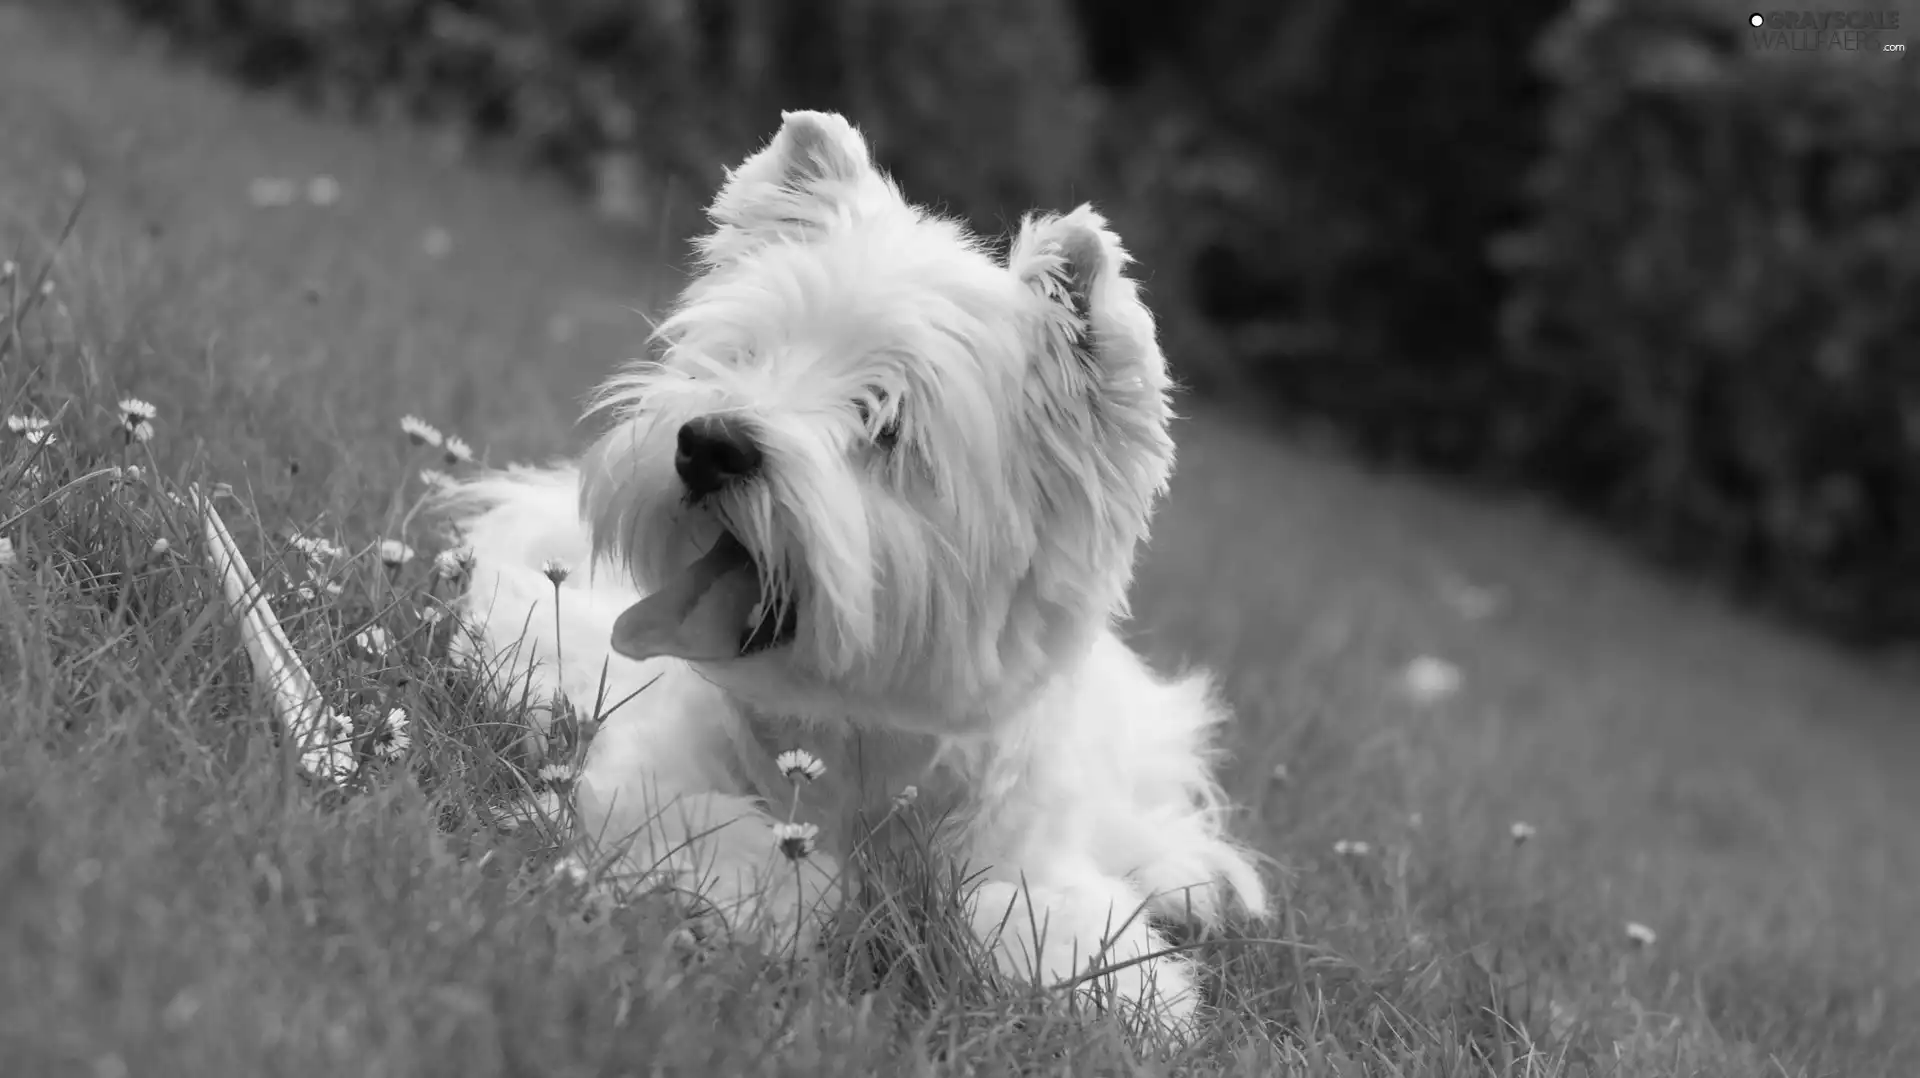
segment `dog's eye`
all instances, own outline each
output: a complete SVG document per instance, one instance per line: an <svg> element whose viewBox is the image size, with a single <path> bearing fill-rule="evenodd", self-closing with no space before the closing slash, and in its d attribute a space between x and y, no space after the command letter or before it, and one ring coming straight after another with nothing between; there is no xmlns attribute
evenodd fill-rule
<svg viewBox="0 0 1920 1078"><path fill-rule="evenodd" d="M897 412L871 434L875 445L883 449L892 449L897 442L899 435L899 418ZM875 400L884 408L887 397L876 393L871 400L864 397L856 399L854 403L863 425L873 429Z"/></svg>

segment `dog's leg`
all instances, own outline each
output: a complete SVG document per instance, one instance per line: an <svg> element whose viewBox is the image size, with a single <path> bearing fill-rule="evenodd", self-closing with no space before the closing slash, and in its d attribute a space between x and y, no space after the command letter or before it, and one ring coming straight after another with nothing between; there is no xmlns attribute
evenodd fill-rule
<svg viewBox="0 0 1920 1078"><path fill-rule="evenodd" d="M974 932L990 950L1001 973L1055 987L1072 983L1074 991L1100 1008L1148 1021L1175 1035L1191 1030L1200 1000L1190 962L1170 952L1172 944L1148 922L1145 896L1123 881L1090 871L1068 874L1055 870L1043 882L990 879L982 883L968 901Z"/></svg>
<svg viewBox="0 0 1920 1078"><path fill-rule="evenodd" d="M730 729L739 719L722 693L684 664L664 659L646 693L607 722L597 734L575 795L582 838L597 862L613 862L616 874L639 887L665 886L676 891L730 928L778 944L790 944L798 931L803 947L813 936L819 914L835 906L837 865L823 849L792 859L780 847L773 819L728 766Z"/></svg>
<svg viewBox="0 0 1920 1078"><path fill-rule="evenodd" d="M1267 911L1268 896L1257 867L1260 858L1232 837L1229 827L1230 808L1213 772L1215 736L1231 720L1204 673L1192 672L1175 678L1160 678L1118 640L1108 637L1096 653L1097 674L1076 699L1077 744L1087 772L1074 780L1074 802L1091 827L1090 847L1102 872L1127 878L1148 896L1156 916L1216 928L1233 908L1258 919Z"/></svg>
<svg viewBox="0 0 1920 1078"><path fill-rule="evenodd" d="M583 840L595 863L610 863L613 880L635 891L670 890L692 911L718 921L726 930L762 941L777 950L787 946L812 947L822 915L833 911L838 902L837 863L819 849L794 858L783 852L774 829L776 823L753 798L725 793L677 790L657 784L651 775L625 775L616 783L596 782L591 771L575 792Z"/></svg>

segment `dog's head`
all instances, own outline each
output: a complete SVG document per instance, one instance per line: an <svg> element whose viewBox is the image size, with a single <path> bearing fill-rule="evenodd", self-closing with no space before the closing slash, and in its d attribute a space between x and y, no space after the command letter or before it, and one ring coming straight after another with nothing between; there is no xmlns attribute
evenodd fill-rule
<svg viewBox="0 0 1920 1078"><path fill-rule="evenodd" d="M1090 634L1123 612L1135 554L1172 465L1166 370L1151 316L1122 272L1129 256L1091 208L1025 221L1003 265L959 225L912 206L874 165L861 135L838 114L793 112L767 146L733 170L709 210L715 229L698 242L704 265L659 331L660 354L611 380L600 403L618 419L585 460L582 501L597 549L625 565L648 597L619 617L612 646L626 656L679 655L749 702L830 719L850 717L906 725L963 722L1001 709L1087 646Z"/></svg>

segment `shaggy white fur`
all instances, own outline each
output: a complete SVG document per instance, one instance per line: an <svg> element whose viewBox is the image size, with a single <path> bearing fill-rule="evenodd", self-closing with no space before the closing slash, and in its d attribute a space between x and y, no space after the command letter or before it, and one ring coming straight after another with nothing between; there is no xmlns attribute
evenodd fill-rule
<svg viewBox="0 0 1920 1078"><path fill-rule="evenodd" d="M1199 1001L1193 967L1168 947L1146 914L1217 924L1233 901L1258 916L1267 904L1253 856L1227 834L1227 809L1209 767L1213 733L1225 717L1203 676L1158 677L1116 636L1137 550L1172 467L1166 365L1117 238L1093 209L1025 220L1003 264L958 225L911 206L872 162L863 138L839 115L795 111L766 147L732 172L709 210L715 229L699 242L704 265L659 331L659 354L610 380L596 407L614 421L579 463L492 473L459 490L460 531L476 557L462 616L475 631L472 657L508 671L540 701L560 693L585 713L616 706L596 736L576 793L582 825L631 872L697 889L735 925L788 934L835 898L858 818L877 819L906 785L920 792L919 812L950 815L942 850L981 875L968 909L1006 972L1056 982L1140 958L1096 987L1174 1024L1189 1022ZM821 826L820 849L797 870L780 854L770 828L794 795L772 758L784 748L807 748L827 765L821 780L803 784L798 817ZM550 559L575 567L561 587L557 637Z"/></svg>

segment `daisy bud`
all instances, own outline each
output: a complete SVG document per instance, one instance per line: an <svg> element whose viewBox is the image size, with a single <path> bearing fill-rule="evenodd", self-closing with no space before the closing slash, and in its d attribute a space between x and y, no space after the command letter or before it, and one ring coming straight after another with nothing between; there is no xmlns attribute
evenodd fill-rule
<svg viewBox="0 0 1920 1078"><path fill-rule="evenodd" d="M565 563L557 559L547 559L543 565L542 572L557 588L570 576L570 569Z"/></svg>
<svg viewBox="0 0 1920 1078"><path fill-rule="evenodd" d="M377 626L373 626L358 632L353 639L356 645L371 658L381 658L390 648L390 639L385 630Z"/></svg>

